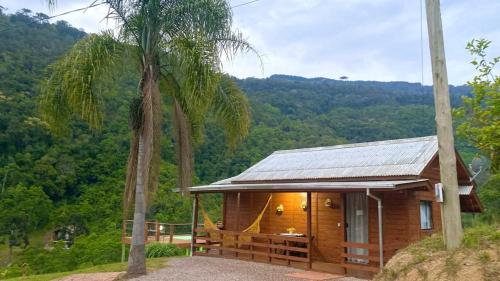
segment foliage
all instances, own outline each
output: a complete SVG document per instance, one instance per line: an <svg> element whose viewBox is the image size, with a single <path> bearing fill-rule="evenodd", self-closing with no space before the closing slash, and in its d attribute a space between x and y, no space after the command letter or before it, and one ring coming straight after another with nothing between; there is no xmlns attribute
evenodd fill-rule
<svg viewBox="0 0 500 281"><path fill-rule="evenodd" d="M466 228L464 233L463 244L466 247L474 249L481 249L487 247L492 244L500 245L500 229L498 225L494 224L479 224L473 227Z"/></svg>
<svg viewBox="0 0 500 281"><path fill-rule="evenodd" d="M20 267L24 267L29 270L24 274L41 274L53 272L59 272L68 271L91 266L116 262L120 260L121 250L120 233L116 231L112 232L99 234L93 233L87 236L80 237L76 239L74 244L70 249L65 248L64 243L56 243L52 249L39 248L29 247L23 251L20 259L16 264Z"/></svg>
<svg viewBox="0 0 500 281"><path fill-rule="evenodd" d="M146 246L146 257L149 258L169 257L176 256L180 256L185 254L185 251L182 249L173 244L157 243L151 243Z"/></svg>
<svg viewBox="0 0 500 281"><path fill-rule="evenodd" d="M127 264L126 262L122 263L112 263L83 268L71 271L62 272L46 274L38 275L30 275L9 279L9 281L48 281L57 280L63 277L75 274L85 273L106 272L122 272L126 270ZM146 260L147 269L152 270L164 267L167 260L166 258L155 258ZM7 276L2 276L0 270L0 279L5 278ZM17 276L20 274L12 275L13 276Z"/></svg>
<svg viewBox="0 0 500 281"><path fill-rule="evenodd" d="M48 223L52 205L50 200L40 187L26 187L18 184L16 187L10 188L6 191L0 194L0 236L6 236L9 248L24 245L25 248L29 243L28 233L43 227Z"/></svg>
<svg viewBox="0 0 500 281"><path fill-rule="evenodd" d="M485 209L484 213L479 217L479 220L491 224L500 223L500 174L495 174L490 176L489 180L481 187L479 195L481 201Z"/></svg>
<svg viewBox="0 0 500 281"><path fill-rule="evenodd" d="M472 89L472 97L463 97L463 106L456 111L457 116L466 120L457 128L458 133L470 142L491 160L491 169L494 173L500 171L500 77L494 73L496 65L500 62L500 56L488 60L486 51L492 41L482 39L469 41L467 48L473 57L471 64L475 66L479 73L468 84Z"/></svg>

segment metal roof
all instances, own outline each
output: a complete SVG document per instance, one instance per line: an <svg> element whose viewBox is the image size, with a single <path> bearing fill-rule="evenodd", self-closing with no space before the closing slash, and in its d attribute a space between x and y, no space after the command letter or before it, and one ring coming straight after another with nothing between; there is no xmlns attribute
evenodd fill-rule
<svg viewBox="0 0 500 281"><path fill-rule="evenodd" d="M438 144L436 136L361 143L312 148L277 151L248 169L239 175L231 179L232 183L244 182L286 180L323 179L370 177L395 176L418 176L438 151Z"/></svg>
<svg viewBox="0 0 500 281"><path fill-rule="evenodd" d="M405 188L406 186L417 187L429 187L429 181L425 179L420 179L416 180L383 181L381 181L331 182L319 182L297 183L248 183L234 184L226 182L220 182L202 186L191 187L190 192L213 192L236 191L258 191L260 190L269 192L276 191L295 191L312 190L316 191L339 190L347 191L351 190L368 189L392 189Z"/></svg>
<svg viewBox="0 0 500 281"><path fill-rule="evenodd" d="M459 186L458 187L458 191L459 195L463 195L466 196L470 195L473 189L473 185L461 185Z"/></svg>

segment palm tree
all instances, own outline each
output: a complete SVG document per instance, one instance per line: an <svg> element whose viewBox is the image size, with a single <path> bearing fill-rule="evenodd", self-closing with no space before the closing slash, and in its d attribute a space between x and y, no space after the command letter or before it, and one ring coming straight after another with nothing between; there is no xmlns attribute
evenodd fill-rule
<svg viewBox="0 0 500 281"><path fill-rule="evenodd" d="M161 125L161 93L170 95L173 100L175 132L180 163L181 186L188 186L192 167L192 136L197 130L208 110L213 109L215 115L226 127L229 139L234 142L247 133L249 120L248 105L243 95L232 82L221 74L221 56L225 54L230 59L239 51L253 50L240 34L231 29L231 8L225 0L128 0L105 0L101 3L109 5L109 18L115 19L121 26L117 36L109 32L86 37L79 42L62 58L49 67L49 78L42 84L41 99L42 115L54 131L61 131L66 128L71 117L76 114L93 128L98 129L103 122L101 82L108 80L109 76L118 69L124 57L136 57L141 74L137 97L131 102L130 119L132 133L124 196L124 214L128 209L128 203L134 202L134 219L127 274L131 276L145 274L144 226L148 194L152 194L158 185Z"/></svg>

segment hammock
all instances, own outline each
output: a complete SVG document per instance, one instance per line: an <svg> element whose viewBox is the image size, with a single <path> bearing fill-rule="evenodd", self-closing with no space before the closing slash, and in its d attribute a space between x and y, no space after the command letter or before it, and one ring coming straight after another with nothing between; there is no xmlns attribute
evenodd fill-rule
<svg viewBox="0 0 500 281"><path fill-rule="evenodd" d="M270 195L265 205L253 223L248 227L241 232L245 233L260 233L260 222L265 212L271 201L272 195ZM217 226L210 219L208 215L203 208L201 208L203 219L204 217L204 227L207 231L209 235L212 239L220 239L221 234L217 232L211 230L218 230ZM223 247L235 247L235 236L233 235L225 234L223 237ZM251 236L247 235L241 235L238 239L240 243L247 243L251 242Z"/></svg>

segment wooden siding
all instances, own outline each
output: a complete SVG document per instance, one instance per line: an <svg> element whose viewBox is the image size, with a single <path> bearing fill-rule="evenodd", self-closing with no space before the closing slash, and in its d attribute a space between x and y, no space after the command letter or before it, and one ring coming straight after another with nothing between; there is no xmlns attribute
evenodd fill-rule
<svg viewBox="0 0 500 281"><path fill-rule="evenodd" d="M342 250L340 243L343 241L344 226L340 209L341 203L341 197L340 193L312 193L312 233L313 239L312 243L313 259L325 262L340 263L341 259L340 255ZM298 233L306 233L306 212L301 207L302 201L306 201L306 193L273 193L273 197L268 208L263 217L261 223L261 233L274 234L286 232L287 228L294 227ZM252 223L264 205L270 193L240 193L240 210L239 214L240 218L237 219L238 213L236 209L237 203L237 193L227 193L226 198L227 209L225 221L225 229L235 231L242 230ZM330 198L335 208L326 207L324 203L327 198ZM282 214L277 214L276 209L279 204L283 204L284 210ZM239 219L239 228L236 226Z"/></svg>
<svg viewBox="0 0 500 281"><path fill-rule="evenodd" d="M396 250L441 230L441 216L439 203L435 203L433 191L418 191L407 190L391 192L381 192L374 194L382 198L383 212L383 226L385 254L384 260L389 259ZM340 244L344 239L344 227L342 211L342 193L314 193L312 195L312 256L313 260L332 263L341 263L343 249ZM268 208L261 221L261 233L274 234L285 232L287 228L294 227L298 233L306 233L306 212L301 207L301 202L306 200L305 193L273 193L273 197ZM225 230L241 231L250 225L263 207L270 193L249 193L240 193L240 211L237 210L238 193L226 193L226 203ZM378 229L377 202L369 197L369 244L378 244ZM420 200L432 201L433 228L429 230L420 230ZM327 198L331 198L334 208L326 207L324 203ZM279 204L283 204L284 210L282 214L277 214L276 209Z"/></svg>

